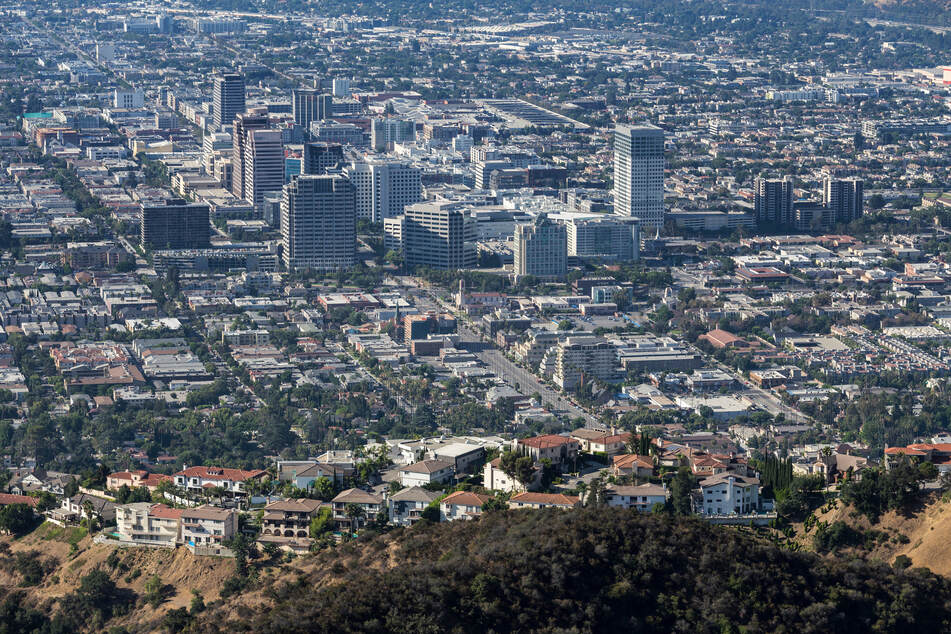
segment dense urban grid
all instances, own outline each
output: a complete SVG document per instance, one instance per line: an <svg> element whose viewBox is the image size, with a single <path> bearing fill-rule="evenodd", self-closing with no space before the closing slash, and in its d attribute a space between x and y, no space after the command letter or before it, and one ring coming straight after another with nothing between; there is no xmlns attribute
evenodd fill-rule
<svg viewBox="0 0 951 634"><path fill-rule="evenodd" d="M21 595L7 596L4 611L28 618L8 631L102 631L139 601L155 608L149 627L198 628L204 598L190 586L167 586L161 570L138 581L123 558L180 551L194 567L226 565L228 572L208 599L223 600L257 588L266 569L406 527L474 519L504 509L611 507L714 524L789 548L825 552L874 543L877 535L819 515L846 503L871 522L951 488L951 65L951 13L928 4L663 2L449 4L243 1L103 3L56 1L0 5L0 486L0 529L33 539L70 542L70 554L109 552L107 564L60 579L54 554L12 554L0 543L0 569L63 598L38 615Z"/></svg>

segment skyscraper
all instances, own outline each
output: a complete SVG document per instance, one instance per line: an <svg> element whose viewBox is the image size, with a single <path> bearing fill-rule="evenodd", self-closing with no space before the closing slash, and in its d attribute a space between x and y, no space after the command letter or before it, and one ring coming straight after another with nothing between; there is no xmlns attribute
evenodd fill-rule
<svg viewBox="0 0 951 634"><path fill-rule="evenodd" d="M349 180L340 175L302 175L296 177L284 187L281 205L281 227L284 265L289 270L309 268L327 270L336 270L354 266L356 259L356 220L354 210L354 189Z"/></svg>
<svg viewBox="0 0 951 634"><path fill-rule="evenodd" d="M539 215L532 224L522 224L516 226L514 238L514 271L517 276L531 275L539 278L557 279L567 275L567 232L565 226L551 221L544 215Z"/></svg>
<svg viewBox="0 0 951 634"><path fill-rule="evenodd" d="M216 130L221 130L223 126L232 122L238 114L245 112L245 85L243 76L237 73L225 73L214 77L214 106L213 120Z"/></svg>
<svg viewBox="0 0 951 634"><path fill-rule="evenodd" d="M638 218L642 226L652 228L662 227L664 220L664 133L662 129L652 125L645 124L636 126L618 125L615 130L614 149L615 153L614 172L615 213L619 215Z"/></svg>
<svg viewBox="0 0 951 634"><path fill-rule="evenodd" d="M827 207L830 227L842 223L849 223L861 217L864 213L864 182L859 179L837 179L830 175L826 175L823 184L823 204Z"/></svg>
<svg viewBox="0 0 951 634"><path fill-rule="evenodd" d="M232 185L231 190L233 195L238 198L247 200L244 183L245 165L245 149L247 133L254 130L263 130L269 127L268 116L262 113L255 112L251 113L239 113L234 120L232 135Z"/></svg>
<svg viewBox="0 0 951 634"><path fill-rule="evenodd" d="M184 249L208 247L210 242L209 208L208 204L188 203L181 199L167 199L160 203L143 204L141 208L140 229L141 245L148 249Z"/></svg>
<svg viewBox="0 0 951 634"><path fill-rule="evenodd" d="M329 118L332 113L332 96L313 89L293 89L292 94L292 110L295 123L309 131L311 122Z"/></svg>
<svg viewBox="0 0 951 634"><path fill-rule="evenodd" d="M336 143L318 142L309 142L304 145L304 150L302 160L302 174L322 174L326 173L327 169L335 167L344 161L342 146Z"/></svg>
<svg viewBox="0 0 951 634"><path fill-rule="evenodd" d="M786 226L792 225L795 221L795 217L793 201L793 182L790 178L780 179L774 179L756 178L754 185L754 215L758 224L764 224Z"/></svg>
<svg viewBox="0 0 951 634"><path fill-rule="evenodd" d="M357 214L358 218L365 218L374 222L381 222L385 219L401 214L408 205L419 202L422 198L421 171L407 162L390 160L375 161L351 163L344 171L356 187Z"/></svg>
<svg viewBox="0 0 951 634"><path fill-rule="evenodd" d="M252 204L259 211L267 194L281 191L284 183L284 158L281 132L277 130L253 130L245 132L244 153L243 198Z"/></svg>
<svg viewBox="0 0 951 634"><path fill-rule="evenodd" d="M424 266L437 269L452 270L476 267L477 261L477 254L475 246L476 234L475 221L469 213L460 209L458 203L444 201L431 203L419 203L408 206L403 214L402 237L404 260L407 266Z"/></svg>

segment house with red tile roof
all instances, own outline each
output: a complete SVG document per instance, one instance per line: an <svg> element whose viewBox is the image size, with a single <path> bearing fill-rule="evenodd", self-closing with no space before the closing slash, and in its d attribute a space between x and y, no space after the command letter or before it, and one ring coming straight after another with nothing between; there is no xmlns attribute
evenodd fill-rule
<svg viewBox="0 0 951 634"><path fill-rule="evenodd" d="M517 439L514 443L514 449L520 453L532 457L535 462L539 462L544 459L549 459L557 468L566 463L574 463L577 459L581 444L576 438L551 434L531 438Z"/></svg>
<svg viewBox="0 0 951 634"><path fill-rule="evenodd" d="M623 454L612 457L612 471L614 475L619 477L630 476L637 478L644 478L652 476L654 471L654 466L653 459L649 456L643 456L636 454Z"/></svg>
<svg viewBox="0 0 951 634"><path fill-rule="evenodd" d="M25 504L31 507L35 508L37 503L37 498L25 495L20 495L5 493L0 493L0 506L4 506L16 504Z"/></svg>
<svg viewBox="0 0 951 634"><path fill-rule="evenodd" d="M466 491L457 491L444 498L440 503L440 517L441 521L467 520L476 518L482 514L482 507L491 497Z"/></svg>
<svg viewBox="0 0 951 634"><path fill-rule="evenodd" d="M250 480L263 478L268 472L261 470L244 470L219 467L196 466L187 468L173 475L175 485L188 491L199 491L214 487L219 487L232 494L242 494L246 492L245 483Z"/></svg>
<svg viewBox="0 0 951 634"><path fill-rule="evenodd" d="M107 490L118 491L123 485L133 488L144 487L151 491L155 491L162 481L173 481L173 477L162 474L153 474L143 470L138 470L134 471L127 471L112 473L107 478Z"/></svg>

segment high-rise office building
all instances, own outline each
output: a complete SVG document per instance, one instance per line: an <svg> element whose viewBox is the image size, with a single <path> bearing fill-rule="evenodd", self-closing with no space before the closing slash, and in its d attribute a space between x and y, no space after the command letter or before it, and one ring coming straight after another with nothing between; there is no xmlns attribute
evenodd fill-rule
<svg viewBox="0 0 951 634"><path fill-rule="evenodd" d="M208 247L210 242L209 208L208 204L189 203L181 199L167 199L163 202L143 204L141 208L140 227L141 245L148 249L187 249Z"/></svg>
<svg viewBox="0 0 951 634"><path fill-rule="evenodd" d="M408 206L403 215L402 238L404 261L407 266L423 266L437 269L450 270L473 268L477 263L477 254L475 245L476 235L475 221L469 213L461 209L457 203L445 201L432 203L419 203Z"/></svg>
<svg viewBox="0 0 951 634"><path fill-rule="evenodd" d="M329 118L332 114L333 99L331 95L323 94L319 91L314 89L293 89L292 94L292 112L296 124L309 131L311 122L323 120Z"/></svg>
<svg viewBox="0 0 951 634"><path fill-rule="evenodd" d="M609 261L627 261L639 259L639 221L635 218L626 218L615 216L603 215L598 217L579 217L571 219L566 225L567 235L567 255Z"/></svg>
<svg viewBox="0 0 951 634"><path fill-rule="evenodd" d="M302 175L296 177L284 187L281 205L281 227L284 265L289 270L311 268L325 270L337 270L354 266L356 259L356 220L354 212L354 189L348 179L340 175Z"/></svg>
<svg viewBox="0 0 951 634"><path fill-rule="evenodd" d="M366 162L353 162L343 171L353 183L356 190L357 217L379 222L402 213L406 206L422 200L421 171L407 162L388 160L378 160Z"/></svg>
<svg viewBox="0 0 951 634"><path fill-rule="evenodd" d="M245 96L245 85L243 76L237 73L225 73L214 77L213 114L213 120L216 130L221 130L223 126L232 122L237 115L244 112L246 107Z"/></svg>
<svg viewBox="0 0 951 634"><path fill-rule="evenodd" d="M334 78L332 82L332 91L334 96L344 97L349 96L351 87L350 79L342 78Z"/></svg>
<svg viewBox="0 0 951 634"><path fill-rule="evenodd" d="M392 144L397 143L410 142L415 140L415 122L411 120L404 120L393 118L386 118L384 119L374 119L371 124L371 147L377 152L383 152L390 148Z"/></svg>
<svg viewBox="0 0 951 634"><path fill-rule="evenodd" d="M822 202L828 208L829 222L829 227L839 224L851 222L861 217L864 213L864 182L859 179L837 179L830 175L824 177Z"/></svg>
<svg viewBox="0 0 951 634"><path fill-rule="evenodd" d="M656 126L644 124L636 126L618 125L615 130L614 145L615 158L614 165L614 175L615 213L622 216L639 218L642 227L657 228L664 224L664 131Z"/></svg>
<svg viewBox="0 0 951 634"><path fill-rule="evenodd" d="M795 215L793 203L793 193L794 187L793 182L790 178L774 179L756 178L754 185L754 215L758 224L764 224L786 226L794 224L795 220Z"/></svg>
<svg viewBox="0 0 951 634"><path fill-rule="evenodd" d="M245 149L247 134L254 130L267 130L269 125L267 114L256 111L249 113L240 113L235 117L232 132L232 185L231 190L233 195L238 198L247 200L244 181L245 167Z"/></svg>
<svg viewBox="0 0 951 634"><path fill-rule="evenodd" d="M567 275L567 231L564 225L551 221L544 215L539 215L533 223L517 225L514 236L514 272L519 277L528 275L549 279L558 279Z"/></svg>
<svg viewBox="0 0 951 634"><path fill-rule="evenodd" d="M326 173L328 169L336 167L344 161L343 150L341 144L321 142L309 142L304 145L302 161L302 174L322 174Z"/></svg>
<svg viewBox="0 0 951 634"><path fill-rule="evenodd" d="M266 194L281 191L284 184L284 159L281 132L277 130L252 130L245 132L243 186L244 194L243 198L252 204L256 211L260 210Z"/></svg>

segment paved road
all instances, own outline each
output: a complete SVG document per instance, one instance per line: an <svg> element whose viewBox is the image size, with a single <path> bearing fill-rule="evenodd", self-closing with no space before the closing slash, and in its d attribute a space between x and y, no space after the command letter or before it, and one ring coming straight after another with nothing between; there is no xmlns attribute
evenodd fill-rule
<svg viewBox="0 0 951 634"><path fill-rule="evenodd" d="M502 352L491 344L483 341L479 334L460 322L457 329L460 336L460 345L474 354L501 379L513 386L518 385L518 389L522 394L530 395L536 392L540 395L543 403L551 403L556 410L564 412L573 418L584 417L587 426L598 425L598 418L573 405L559 393L543 383L531 372L509 360Z"/></svg>

